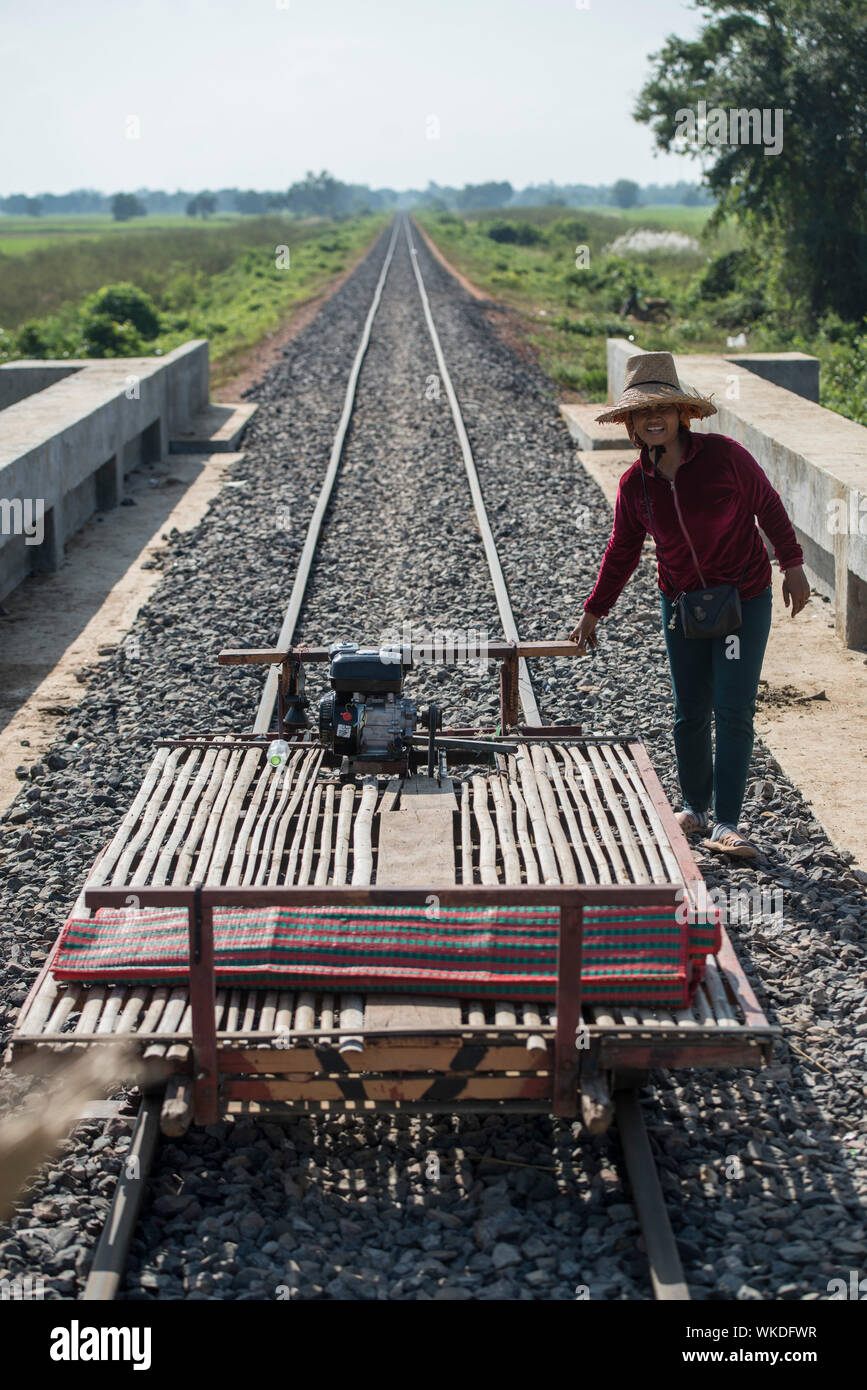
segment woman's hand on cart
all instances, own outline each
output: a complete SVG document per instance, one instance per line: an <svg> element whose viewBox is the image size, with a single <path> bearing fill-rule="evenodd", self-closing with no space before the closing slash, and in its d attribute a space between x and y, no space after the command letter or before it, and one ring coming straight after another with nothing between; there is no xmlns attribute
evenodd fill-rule
<svg viewBox="0 0 867 1390"><path fill-rule="evenodd" d="M782 588L782 592L785 605L789 607L791 600L791 617L794 618L806 605L810 598L810 586L802 565L785 570Z"/></svg>
<svg viewBox="0 0 867 1390"><path fill-rule="evenodd" d="M596 650L598 639L594 631L599 621L599 616L585 610L581 620L570 634L570 640L578 644L580 654L585 655Z"/></svg>

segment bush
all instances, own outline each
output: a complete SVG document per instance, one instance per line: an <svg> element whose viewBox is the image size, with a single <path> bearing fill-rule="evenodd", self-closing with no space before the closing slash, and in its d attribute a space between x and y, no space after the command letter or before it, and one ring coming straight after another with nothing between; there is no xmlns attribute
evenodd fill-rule
<svg viewBox="0 0 867 1390"><path fill-rule="evenodd" d="M718 299L732 293L744 283L748 273L754 269L754 263L750 252L743 250L734 250L713 258L699 281L698 292L702 299Z"/></svg>
<svg viewBox="0 0 867 1390"><path fill-rule="evenodd" d="M849 347L854 348L859 335L859 327L857 323L844 321L840 316L833 311L828 311L819 320L817 326L819 333L823 339L830 343L842 343Z"/></svg>
<svg viewBox="0 0 867 1390"><path fill-rule="evenodd" d="M550 239L563 239L577 243L587 243L589 236L589 229L586 223L576 218L562 217L556 219L549 225L548 234Z"/></svg>
<svg viewBox="0 0 867 1390"><path fill-rule="evenodd" d="M486 230L486 235L491 239L499 243L515 244L525 246L536 244L544 238L540 229L527 222L512 223L502 220L491 221Z"/></svg>
<svg viewBox="0 0 867 1390"><path fill-rule="evenodd" d="M86 356L94 357L135 356L144 352L144 342L130 321L118 322L107 314L91 314L84 319L82 327L85 352Z"/></svg>
<svg viewBox="0 0 867 1390"><path fill-rule="evenodd" d="M43 328L36 320L22 324L15 335L15 350L18 355L27 358L33 358L46 357L50 355L50 347Z"/></svg>
<svg viewBox="0 0 867 1390"><path fill-rule="evenodd" d="M728 329L735 329L755 323L766 315L768 307L764 297L759 290L730 295L711 309L713 321L719 326Z"/></svg>
<svg viewBox="0 0 867 1390"><path fill-rule="evenodd" d="M132 283L119 283L103 287L85 301L84 309L86 320L108 319L117 325L130 324L140 338L150 340L156 337L160 330L159 315L150 297Z"/></svg>

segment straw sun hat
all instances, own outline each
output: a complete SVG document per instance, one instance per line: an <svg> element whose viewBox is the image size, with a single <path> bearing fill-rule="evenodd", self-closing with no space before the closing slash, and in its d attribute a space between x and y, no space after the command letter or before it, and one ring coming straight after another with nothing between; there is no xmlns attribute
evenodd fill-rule
<svg viewBox="0 0 867 1390"><path fill-rule="evenodd" d="M678 378L672 355L666 352L647 352L630 357L627 361L624 387L619 400L610 408L595 418L598 423L628 423L627 418L632 412L656 405L664 406L677 405L691 417L701 418L715 414L717 409L711 400L682 385Z"/></svg>

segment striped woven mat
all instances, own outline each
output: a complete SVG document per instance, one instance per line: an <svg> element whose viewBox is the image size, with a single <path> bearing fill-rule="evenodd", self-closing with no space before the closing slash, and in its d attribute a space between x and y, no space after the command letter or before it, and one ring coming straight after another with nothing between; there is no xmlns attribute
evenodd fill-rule
<svg viewBox="0 0 867 1390"><path fill-rule="evenodd" d="M559 917L549 909L468 908L440 910L434 919L422 907L291 909L214 909L215 969L219 985L438 994L463 997L512 997L524 1000L554 1000ZM587 1002L632 1002L671 1007L687 1007L703 972L704 954L671 909L585 908L581 997ZM189 966L187 913L154 909L132 911L101 908L93 917L70 917L63 930L53 971L56 980L169 984L187 979Z"/></svg>

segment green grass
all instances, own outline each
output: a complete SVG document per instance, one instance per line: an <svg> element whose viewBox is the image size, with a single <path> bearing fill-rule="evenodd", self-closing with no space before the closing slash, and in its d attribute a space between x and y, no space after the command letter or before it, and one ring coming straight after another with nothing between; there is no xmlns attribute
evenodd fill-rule
<svg viewBox="0 0 867 1390"><path fill-rule="evenodd" d="M310 297L349 265L370 244L387 220L384 216L361 216L336 223L272 215L259 218L213 217L203 224L179 217L159 219L164 225L143 227L140 223L115 224L108 219L71 218L69 230L56 218L24 253L17 249L13 268L3 269L8 244L0 234L0 362L26 356L54 357L94 355L87 345L88 297L107 284L130 283L148 295L159 315L159 335L143 342L130 334L124 353L162 354L192 338L208 337L215 385L227 377L246 351L280 327L294 305ZM289 246L289 268L276 267L276 247ZM17 230L11 229L9 243L18 245Z"/></svg>
<svg viewBox="0 0 867 1390"><path fill-rule="evenodd" d="M748 343L741 351L802 351L819 356L821 403L867 425L867 324L843 324L832 315L815 324L804 323L790 304L774 305L768 270L751 252L739 226L730 219L713 232L708 230L709 209L674 206L627 210L559 207L500 209L469 215L423 212L416 218L453 264L481 288L514 310L521 328L545 372L574 398L604 402L607 392L606 337L632 337L641 349L680 353L729 352L726 339L744 330ZM642 228L695 237L699 249L677 253L668 249L612 254L609 248L616 238ZM669 301L668 317L658 322L641 322L622 313L633 286L642 300L654 296ZM733 255L738 269L724 294L704 279ZM498 241L489 236L493 223L505 223L531 244ZM578 245L589 247L589 265L575 267Z"/></svg>
<svg viewBox="0 0 867 1390"><path fill-rule="evenodd" d="M117 222L108 214L84 214L32 217L0 215L0 255L27 255L34 249L59 245L74 241L99 239L109 235L128 235L132 231L142 233L156 233L169 229L197 227L212 227L242 221L242 214L222 213L213 215L204 221L190 218L184 214L151 215L128 222Z"/></svg>

